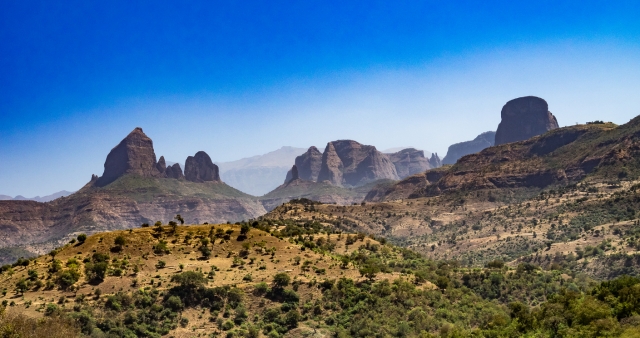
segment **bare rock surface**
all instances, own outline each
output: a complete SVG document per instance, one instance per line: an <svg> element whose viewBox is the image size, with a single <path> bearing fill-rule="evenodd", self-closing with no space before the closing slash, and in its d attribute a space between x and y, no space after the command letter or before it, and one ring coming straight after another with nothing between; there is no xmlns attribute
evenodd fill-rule
<svg viewBox="0 0 640 338"><path fill-rule="evenodd" d="M184 177L185 175L186 180L199 183L211 181L216 182L221 182L219 174L218 166L214 164L208 154L203 151L199 151L194 156L190 156L186 159Z"/></svg>
<svg viewBox="0 0 640 338"><path fill-rule="evenodd" d="M160 173L156 168L156 158L153 147L153 143L151 139L145 135L142 128L136 128L114 148L111 151L108 155L104 165L104 173L96 182L96 186L105 186L125 174L135 174L144 177L159 177Z"/></svg>
<svg viewBox="0 0 640 338"><path fill-rule="evenodd" d="M174 163L173 165L166 168L165 172L165 176L168 178L179 179L184 178L184 175L180 166L178 163Z"/></svg>
<svg viewBox="0 0 640 338"><path fill-rule="evenodd" d="M501 121L496 132L495 139L495 145L499 145L514 142L526 140L558 128L558 123L554 115L549 111L547 102L542 98L530 96L515 99L508 102L503 106L501 113Z"/></svg>
<svg viewBox="0 0 640 338"><path fill-rule="evenodd" d="M479 152L486 148L493 146L495 143L495 138L496 132L490 131L483 133L479 135L473 140L454 144L449 147L446 155L442 161L442 164L455 164L461 157Z"/></svg>
<svg viewBox="0 0 640 338"><path fill-rule="evenodd" d="M432 168L438 168L442 166L443 164L437 153L432 153L432 155L429 160L429 163Z"/></svg>
<svg viewBox="0 0 640 338"><path fill-rule="evenodd" d="M295 164L299 172L299 177L304 180L313 181L317 181L322 164L323 154L314 146L312 146L303 154L295 158Z"/></svg>
<svg viewBox="0 0 640 338"><path fill-rule="evenodd" d="M415 174L420 173L432 168L428 160L424 155L424 151L412 148L408 148L397 152L389 154L387 154L394 165L399 178L404 178Z"/></svg>

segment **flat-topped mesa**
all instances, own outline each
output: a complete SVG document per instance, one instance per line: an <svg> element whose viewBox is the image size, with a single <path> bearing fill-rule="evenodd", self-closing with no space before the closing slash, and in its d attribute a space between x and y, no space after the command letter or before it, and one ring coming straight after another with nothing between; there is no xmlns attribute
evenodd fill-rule
<svg viewBox="0 0 640 338"><path fill-rule="evenodd" d="M394 153L387 154L394 165L400 179L419 173L423 172L432 168L428 159L424 155L424 151L412 148L408 148Z"/></svg>
<svg viewBox="0 0 640 338"><path fill-rule="evenodd" d="M214 164L209 156L203 151L199 151L193 156L189 156L186 161L185 166L184 176L186 180L199 183L212 181L215 182L221 182L218 166Z"/></svg>
<svg viewBox="0 0 640 338"><path fill-rule="evenodd" d="M395 166L388 156L378 151L374 146L364 145L352 140L341 140L328 143L322 157L322 163L317 182L328 181L335 185L359 186L380 179L388 179L395 180L399 179Z"/></svg>
<svg viewBox="0 0 640 338"><path fill-rule="evenodd" d="M548 109L548 104L544 99L532 96L528 96L515 99L508 102L503 106L501 113L501 121L496 132L495 139L495 145L498 145L525 140L545 133L551 130L559 128L556 118Z"/></svg>
<svg viewBox="0 0 640 338"><path fill-rule="evenodd" d="M125 174L134 174L145 177L159 177L160 173L156 167L156 157L154 152L152 140L144 134L142 128L136 128L115 147L111 150L106 159L104 166L104 172L102 176L96 180L96 185L100 187L105 186L114 181Z"/></svg>

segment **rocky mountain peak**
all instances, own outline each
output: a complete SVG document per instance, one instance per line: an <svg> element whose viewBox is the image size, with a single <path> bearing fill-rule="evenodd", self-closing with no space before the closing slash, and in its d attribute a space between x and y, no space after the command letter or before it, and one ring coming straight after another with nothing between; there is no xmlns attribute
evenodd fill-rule
<svg viewBox="0 0 640 338"><path fill-rule="evenodd" d="M432 153L432 155L429 160L429 164L430 164L432 168L438 168L442 166L442 162L437 153Z"/></svg>
<svg viewBox="0 0 640 338"><path fill-rule="evenodd" d="M390 159L393 163L396 169L398 175L401 179L415 174L423 172L432 168L428 159L424 155L424 151L413 148L407 148L394 153L387 154Z"/></svg>
<svg viewBox="0 0 640 338"><path fill-rule="evenodd" d="M208 154L203 151L199 151L194 156L190 156L186 159L184 177L185 175L186 180L199 183L208 181L221 182L219 174L218 166L214 164Z"/></svg>
<svg viewBox="0 0 640 338"><path fill-rule="evenodd" d="M558 123L554 115L549 111L547 102L542 98L531 96L517 98L508 102L503 107L501 113L501 121L496 132L495 139L495 145L497 145L525 140L535 136L543 134L550 130L558 128Z"/></svg>
<svg viewBox="0 0 640 338"><path fill-rule="evenodd" d="M125 174L134 174L146 177L154 177L159 176L159 172L156 168L156 157L154 152L152 140L144 134L142 128L137 127L115 147L109 153L104 165L105 170L103 174L96 182L97 186L104 186L114 181L121 176Z"/></svg>
<svg viewBox="0 0 640 338"><path fill-rule="evenodd" d="M299 177L304 180L313 181L317 181L319 173L321 168L323 155L315 146L311 146L305 153L295 158L295 165L297 168L299 173Z"/></svg>
<svg viewBox="0 0 640 338"><path fill-rule="evenodd" d="M375 180L384 179L391 179L395 180L399 178L395 166L388 156L378 151L374 146L364 145L352 140L339 140L328 143L323 154L321 169L318 176L318 182L328 181L335 185L359 186Z"/></svg>

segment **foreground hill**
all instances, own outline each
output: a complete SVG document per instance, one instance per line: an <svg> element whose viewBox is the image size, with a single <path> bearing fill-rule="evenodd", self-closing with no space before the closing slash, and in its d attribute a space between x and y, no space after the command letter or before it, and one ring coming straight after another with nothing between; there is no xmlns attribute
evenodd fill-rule
<svg viewBox="0 0 640 338"><path fill-rule="evenodd" d="M633 337L638 336L640 279L622 278L599 284L578 274L541 270L533 264L523 263L512 269L495 260L482 269L466 269L451 261L432 261L417 254L362 235L343 233L333 226L315 221L286 219L281 221L261 220L250 223L188 226L161 226L83 236L48 255L2 267L0 275L0 332L3 336L28 337L157 337L164 336L183 337L204 336L251 337L348 336L361 337L384 336L536 336L591 337L614 336ZM313 210L318 204L305 201L297 201L282 207Z"/></svg>

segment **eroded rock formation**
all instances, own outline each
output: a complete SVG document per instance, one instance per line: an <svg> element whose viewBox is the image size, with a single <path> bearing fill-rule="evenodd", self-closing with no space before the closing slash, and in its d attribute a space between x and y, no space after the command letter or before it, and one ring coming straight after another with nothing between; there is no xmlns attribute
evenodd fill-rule
<svg viewBox="0 0 640 338"><path fill-rule="evenodd" d="M209 156L203 151L199 151L194 156L190 156L186 159L184 176L186 180L199 183L211 181L217 182L221 182L219 174L218 166L214 164Z"/></svg>
<svg viewBox="0 0 640 338"><path fill-rule="evenodd" d="M411 148L407 148L395 153L387 154L395 166L397 174L401 179L415 174L420 173L432 168L428 159L424 155L424 151Z"/></svg>
<svg viewBox="0 0 640 338"><path fill-rule="evenodd" d="M498 145L525 140L545 133L551 130L558 128L558 124L554 115L549 111L547 102L542 98L530 96L515 99L508 102L503 106L501 113L501 121L496 132L495 139L495 145Z"/></svg>
<svg viewBox="0 0 640 338"><path fill-rule="evenodd" d="M104 165L105 169L103 175L95 181L97 186L105 186L125 174L134 174L145 177L159 177L160 173L156 167L156 157L154 152L152 140L144 134L142 128L136 128L115 147L109 153Z"/></svg>

